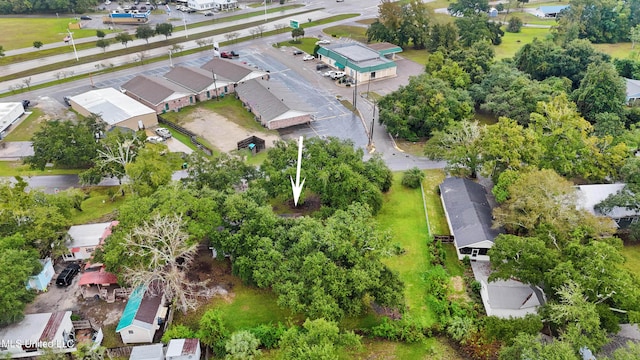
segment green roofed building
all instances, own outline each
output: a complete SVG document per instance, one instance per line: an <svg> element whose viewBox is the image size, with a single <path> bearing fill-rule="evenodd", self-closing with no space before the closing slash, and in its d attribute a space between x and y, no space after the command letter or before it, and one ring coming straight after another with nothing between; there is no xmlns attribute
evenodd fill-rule
<svg viewBox="0 0 640 360"><path fill-rule="evenodd" d="M392 59L395 53L403 51L402 49L394 45L382 46L377 50L360 43L353 42L328 45L323 45L317 50L319 60L337 69L346 73L346 75L354 79L359 83L379 79L392 77L396 76L397 65Z"/></svg>
<svg viewBox="0 0 640 360"><path fill-rule="evenodd" d="M139 286L131 294L115 331L120 334L124 344L139 343L149 343L153 342L155 333L164 323L167 316L168 309L165 305L163 293L158 294L154 294L148 290L146 286Z"/></svg>

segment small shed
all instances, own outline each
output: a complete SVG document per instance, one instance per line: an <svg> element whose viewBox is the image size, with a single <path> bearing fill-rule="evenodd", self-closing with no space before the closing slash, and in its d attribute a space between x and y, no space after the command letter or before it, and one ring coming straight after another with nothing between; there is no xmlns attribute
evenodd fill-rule
<svg viewBox="0 0 640 360"><path fill-rule="evenodd" d="M139 346L132 347L131 353L128 360L164 360L164 356L163 345L160 343L156 344Z"/></svg>
<svg viewBox="0 0 640 360"><path fill-rule="evenodd" d="M164 304L164 294L153 294L147 290L147 286L139 286L134 290L129 299L118 324L115 331L120 334L124 344L139 343L152 343L156 332L164 322L167 316L168 309Z"/></svg>
<svg viewBox="0 0 640 360"><path fill-rule="evenodd" d="M47 288L55 273L54 267L52 262L50 258L39 260L43 267L42 271L39 274L31 276L28 280L26 286L27 289L34 289L40 291L45 291Z"/></svg>
<svg viewBox="0 0 640 360"><path fill-rule="evenodd" d="M498 10L494 7L490 8L490 9L488 13L489 17L494 18L498 16Z"/></svg>
<svg viewBox="0 0 640 360"><path fill-rule="evenodd" d="M251 150L254 154L259 152L265 149L266 145L265 140L255 136L251 136L251 137L245 139L238 142L237 143L237 149L239 150L247 148Z"/></svg>
<svg viewBox="0 0 640 360"><path fill-rule="evenodd" d="M169 343L167 347L166 356L165 360L196 360L200 359L201 353L199 339L172 339Z"/></svg>

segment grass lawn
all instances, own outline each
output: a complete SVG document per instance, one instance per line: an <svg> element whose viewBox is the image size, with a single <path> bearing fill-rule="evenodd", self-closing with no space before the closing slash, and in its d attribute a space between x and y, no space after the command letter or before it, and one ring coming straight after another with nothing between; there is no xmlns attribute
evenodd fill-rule
<svg viewBox="0 0 640 360"><path fill-rule="evenodd" d="M232 152L235 153L244 158L246 164L254 166L258 166L260 165L266 160L267 156L267 151L262 151L254 155L249 149L244 149L237 151L237 150Z"/></svg>
<svg viewBox="0 0 640 360"><path fill-rule="evenodd" d="M622 265L631 271L635 274L640 274L640 244L636 245L630 245L623 247L622 253L627 261Z"/></svg>
<svg viewBox="0 0 640 360"><path fill-rule="evenodd" d="M367 29L366 27L345 25L338 25L322 29L326 34L330 34L332 37L345 38L350 38L360 42L366 43L367 41L366 31Z"/></svg>
<svg viewBox="0 0 640 360"><path fill-rule="evenodd" d="M408 189L401 185L402 173L395 173L393 185L390 190L385 196L385 202L381 210L376 217L379 224L380 229L389 230L393 236L392 241L399 244L407 252L384 260L391 269L399 273L400 279L406 284L405 297L408 308L408 312L411 316L425 325L432 325L436 320L435 315L427 306L425 299L425 293L423 285L422 273L429 269L431 255L427 247L428 235L420 189Z"/></svg>
<svg viewBox="0 0 640 360"><path fill-rule="evenodd" d="M512 57L523 45L530 43L536 38L543 39L548 35L550 29L546 28L531 28L523 27L520 33L512 33L506 32L502 39L502 44L494 47L496 55L496 59L500 59Z"/></svg>
<svg viewBox="0 0 640 360"><path fill-rule="evenodd" d="M424 156L424 147L427 139L422 139L418 141L414 142L409 141L400 139L396 140L396 144L400 149L409 154L417 156Z"/></svg>
<svg viewBox="0 0 640 360"><path fill-rule="evenodd" d="M108 215L114 213L117 208L121 205L124 200L124 197L118 196L112 202L110 193L118 192L118 188L106 187L96 187L88 189L89 197L81 204L82 212L73 209L71 220L72 224L85 224L92 221L103 219Z"/></svg>
<svg viewBox="0 0 640 360"><path fill-rule="evenodd" d="M524 7L529 8L537 8L541 6L553 6L568 5L570 1L559 0L561 1L546 1L542 0L544 1L532 1L528 3L524 4Z"/></svg>
<svg viewBox="0 0 640 360"><path fill-rule="evenodd" d="M4 177L21 176L57 175L72 174L77 174L82 170L74 169L55 169L47 168L43 171L30 169L27 165L25 165L20 161L0 161L0 176Z"/></svg>
<svg viewBox="0 0 640 360"><path fill-rule="evenodd" d="M508 15L504 14L501 14L497 17L502 21L508 22L512 17L519 17L523 22L523 24L529 24L555 26L557 23L555 19L546 19L540 18L532 14L519 11L515 11L517 12L512 12Z"/></svg>
<svg viewBox="0 0 640 360"><path fill-rule="evenodd" d="M425 201L429 218L430 229L433 234L445 235L449 235L449 230L439 194L438 193L438 187L445 177L444 171L437 169L425 171L426 176L423 182L423 187L425 195Z"/></svg>
<svg viewBox="0 0 640 360"><path fill-rule="evenodd" d="M63 42L63 39L66 35L69 23L77 22L73 18L69 17L53 18L0 18L0 27L3 29L2 44L5 50L9 50L32 47L34 41L40 41L44 44L43 49L47 49L47 44ZM96 36L96 29L75 29L72 31L75 39ZM103 30L108 34L109 30Z"/></svg>
<svg viewBox="0 0 640 360"><path fill-rule="evenodd" d="M632 44L629 42L624 43L608 44L592 44L597 50L608 54L614 58L623 59L629 58L629 56L632 50L631 47Z"/></svg>
<svg viewBox="0 0 640 360"><path fill-rule="evenodd" d="M3 140L8 142L15 141L30 141L32 138L34 133L39 130L44 122L43 111L37 108L30 108L31 114L26 118L20 121L17 127L13 128Z"/></svg>
<svg viewBox="0 0 640 360"><path fill-rule="evenodd" d="M275 47L289 46L294 47L303 51L308 54L313 54L314 49L315 47L315 43L320 39L313 37L307 37L299 39L298 41L291 40L280 42L275 44Z"/></svg>

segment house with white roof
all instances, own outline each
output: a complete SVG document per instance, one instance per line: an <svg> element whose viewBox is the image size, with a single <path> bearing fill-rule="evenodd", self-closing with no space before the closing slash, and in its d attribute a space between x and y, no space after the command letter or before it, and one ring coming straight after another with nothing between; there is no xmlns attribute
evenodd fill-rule
<svg viewBox="0 0 640 360"><path fill-rule="evenodd" d="M139 343L152 343L157 330L164 324L168 312L168 308L165 304L164 294L155 294L148 290L147 286L139 286L131 294L115 331L120 334L124 344Z"/></svg>
<svg viewBox="0 0 640 360"><path fill-rule="evenodd" d="M158 344L136 346L132 347L131 354L130 352L129 360L164 360L164 353L163 344L157 343Z"/></svg>
<svg viewBox="0 0 640 360"><path fill-rule="evenodd" d="M622 191L626 191L624 183L602 184L580 185L575 187L579 193L578 198L578 207L596 216L605 216L613 220L618 228L626 228L633 222L637 221L640 216L640 212L635 210L617 206L612 208L609 212L603 213L597 210L597 205L609 197Z"/></svg>
<svg viewBox="0 0 640 360"><path fill-rule="evenodd" d="M92 257L94 252L104 241L111 233L113 227L119 223L116 221L102 223L71 226L67 233L67 240L65 244L69 251L69 252L63 255L63 261L69 261L87 260Z"/></svg>
<svg viewBox="0 0 640 360"><path fill-rule="evenodd" d="M345 72L347 76L352 78L359 83L379 79L387 78L396 76L397 66L395 62L387 57L403 50L399 47L395 46L377 50L363 44L355 42L328 45L321 45L317 52L320 61L340 70Z"/></svg>
<svg viewBox="0 0 640 360"><path fill-rule="evenodd" d="M552 6L541 6L535 10L535 14L537 17L544 18L557 18L558 16L561 12L569 7L569 5L554 5Z"/></svg>
<svg viewBox="0 0 640 360"><path fill-rule="evenodd" d="M625 78L626 86L626 102L628 105L632 105L636 103L640 98L640 80L629 79Z"/></svg>
<svg viewBox="0 0 640 360"><path fill-rule="evenodd" d="M172 339L168 344L165 356L165 360L195 360L200 359L201 354L201 350L200 346L199 339Z"/></svg>
<svg viewBox="0 0 640 360"><path fill-rule="evenodd" d="M45 350L52 350L65 353L76 351L75 331L71 319L72 311L65 311L63 312L27 314L22 321L0 328L0 357L5 358L29 358L38 356L44 354Z"/></svg>
<svg viewBox="0 0 640 360"><path fill-rule="evenodd" d="M25 112L23 104L19 102L4 102L0 104L0 140L5 136L4 132L10 128L12 124L16 122Z"/></svg>
<svg viewBox="0 0 640 360"><path fill-rule="evenodd" d="M157 125L157 119L156 112L151 108L125 95L119 91L113 88L106 88L86 92L75 96L70 97L70 103L73 110L86 117L90 116L93 114L100 116L101 120L107 124L108 128L116 127L123 127L131 129L135 131Z"/></svg>

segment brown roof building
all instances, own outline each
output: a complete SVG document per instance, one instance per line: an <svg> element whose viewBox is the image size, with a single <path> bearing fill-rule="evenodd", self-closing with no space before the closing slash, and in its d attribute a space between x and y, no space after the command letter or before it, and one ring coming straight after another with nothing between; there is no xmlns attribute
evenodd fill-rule
<svg viewBox="0 0 640 360"><path fill-rule="evenodd" d="M121 90L128 96L153 109L159 114L169 111L177 111L183 107L195 104L196 100L194 92L175 83L164 78L158 77L152 77L144 75L138 75L121 86Z"/></svg>

